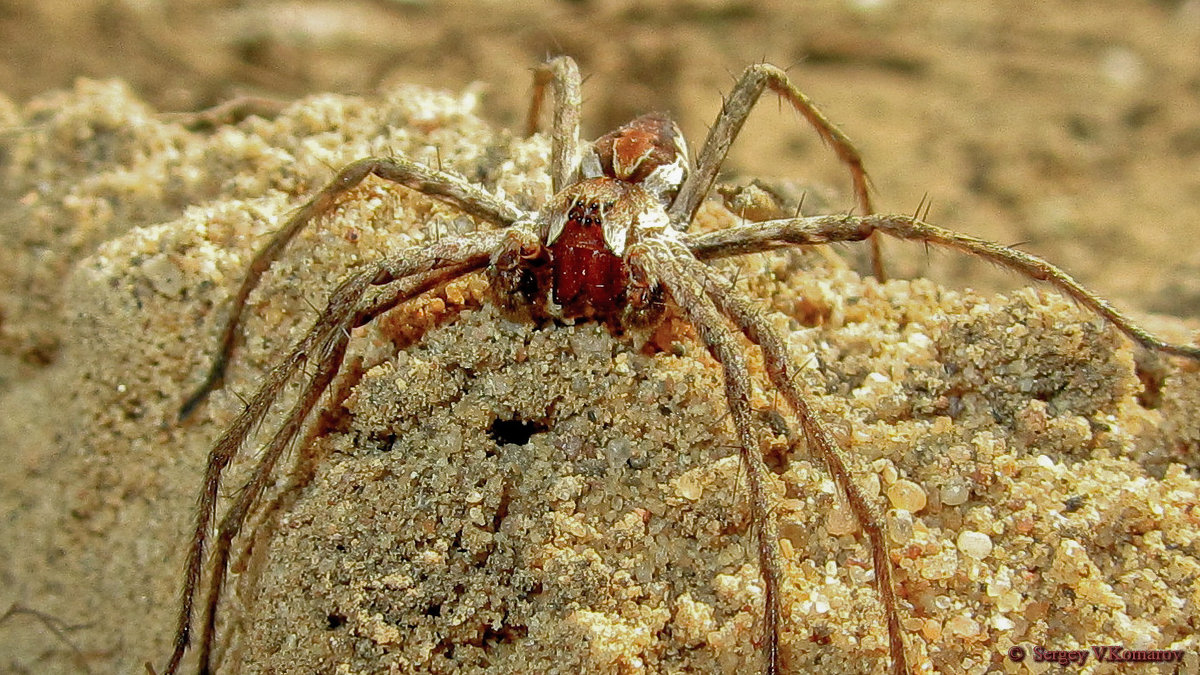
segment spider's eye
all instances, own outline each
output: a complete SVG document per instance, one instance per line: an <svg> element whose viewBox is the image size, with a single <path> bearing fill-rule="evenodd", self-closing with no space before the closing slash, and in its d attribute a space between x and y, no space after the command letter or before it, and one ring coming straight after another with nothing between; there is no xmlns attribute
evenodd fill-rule
<svg viewBox="0 0 1200 675"><path fill-rule="evenodd" d="M642 116L596 140L593 147L600 174L630 183L637 183L660 198L664 205L672 200L687 176L690 166L682 133L671 119L660 113L650 113Z"/></svg>

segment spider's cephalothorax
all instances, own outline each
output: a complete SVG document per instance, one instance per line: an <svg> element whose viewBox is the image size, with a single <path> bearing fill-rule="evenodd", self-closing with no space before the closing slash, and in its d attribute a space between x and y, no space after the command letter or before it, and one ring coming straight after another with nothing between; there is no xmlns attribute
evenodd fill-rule
<svg viewBox="0 0 1200 675"><path fill-rule="evenodd" d="M661 314L662 295L657 286L650 286L624 262L633 244L667 235L670 222L665 208L674 200L690 168L683 137L675 123L661 113L646 114L594 141L583 153L580 171L583 179L562 189L542 211L537 226L544 246L540 252L491 266L492 286L501 305L514 312L558 320L592 319L605 322L612 329L645 327Z"/></svg>
<svg viewBox="0 0 1200 675"><path fill-rule="evenodd" d="M867 239L878 230L896 237L959 250L1053 285L1148 349L1200 361L1200 346L1167 343L1144 330L1061 270L1035 256L931 225L914 217L871 215L865 170L855 148L777 68L764 64L748 66L728 96L692 166L677 127L662 115L646 115L584 147L579 142L581 98L579 73L572 59L559 56L536 71L531 121L535 119L548 85L555 96L550 169L554 196L538 212L530 212L457 176L401 158L372 158L353 162L289 218L255 258L235 296L210 373L180 412L185 417L220 383L237 338L247 300L263 272L301 229L332 211L340 199L371 175L438 199L486 225L472 234L421 244L361 265L336 287L311 329L264 379L244 410L214 445L207 462L187 559L173 650L165 672L175 673L191 641L193 615L205 565L205 549L217 511L223 473L286 391L293 392L292 405L262 449L244 486L233 493L217 527L198 650L199 671L209 673L217 612L235 538L273 480L276 464L298 436L340 370L354 329L420 295L475 271L487 270L497 303L538 320L600 320L617 330L651 323L665 306L690 326L722 370L725 400L736 437L757 544L757 560L762 579L762 671L774 675L784 670L783 555L775 512L774 481L760 450L759 418L751 407L753 380L747 350L759 351L765 379L790 410L789 437L805 439L808 452L824 465L865 534L888 638L887 652L892 675L913 672L879 503L859 486L849 458L810 403L811 396L779 328L710 263L714 259L791 247ZM862 214L787 218L736 225L704 234L686 232L751 109L768 88L792 105L819 133L849 170Z"/></svg>

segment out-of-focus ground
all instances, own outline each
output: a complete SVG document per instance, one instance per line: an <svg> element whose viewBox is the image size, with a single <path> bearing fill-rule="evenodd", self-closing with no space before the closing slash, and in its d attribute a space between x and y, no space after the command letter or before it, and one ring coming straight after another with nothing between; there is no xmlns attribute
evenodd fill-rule
<svg viewBox="0 0 1200 675"><path fill-rule="evenodd" d="M83 2L49 0L0 4L0 90L18 101L81 76L122 78L158 110L193 110L245 93L291 99L316 91L367 93L391 83L419 83L456 90L478 81L487 87L483 114L502 124L519 127L529 95L529 66L552 54L572 54L587 76L585 125L594 136L645 110L666 109L678 118L694 145L699 143L734 75L749 62L765 60L790 69L795 79L858 144L871 172L879 210L910 213L928 195L934 222L1024 248L1054 260L1124 307L1187 316L1200 316L1200 260L1192 243L1200 230L1200 8L1198 0L1146 2L907 2L875 0L737 2L725 0L593 2L252 1ZM769 101L753 119L736 148L731 173L832 185L847 193L843 172L797 118ZM938 280L981 288L1012 287L1011 277L972 260L893 245L891 265L902 276L931 273Z"/></svg>

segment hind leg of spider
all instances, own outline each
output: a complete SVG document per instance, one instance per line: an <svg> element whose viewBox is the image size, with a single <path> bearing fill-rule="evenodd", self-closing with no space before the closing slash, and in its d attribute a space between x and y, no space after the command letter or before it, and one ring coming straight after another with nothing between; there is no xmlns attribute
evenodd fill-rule
<svg viewBox="0 0 1200 675"><path fill-rule="evenodd" d="M338 340L347 339L350 330L363 320L368 320L384 308L387 302L398 303L428 289L486 265L494 254L508 250L508 246L535 245L536 236L513 229L504 231L485 232L408 249L393 257L368 264L357 270L333 292L327 306L310 330L285 360L273 369L242 412L216 443L209 456L205 471L193 537L185 565L184 583L172 655L164 673L174 673L190 641L191 617L202 570L204 553L209 527L213 519L223 470L247 441L290 381L306 362L325 363ZM303 406L318 378L311 378L291 414L272 440L252 479L266 481L277 458L300 428L320 393ZM363 299L370 287L394 283L392 295ZM245 514L232 520L238 524L228 536L232 539ZM253 483L242 492L247 494L256 492Z"/></svg>
<svg viewBox="0 0 1200 675"><path fill-rule="evenodd" d="M582 101L581 90L581 78L576 63L569 56L558 56L540 65L534 71L534 81L527 121L527 136L537 132L541 108L544 102L546 88L550 86L554 96L554 103L551 139L551 174L553 193L558 192L577 181L582 149L580 134Z"/></svg>
<svg viewBox="0 0 1200 675"><path fill-rule="evenodd" d="M849 171L858 207L863 216L873 213L866 171L860 154L848 137L821 113L812 101L792 83L784 71L770 64L755 64L746 68L724 103L699 154L695 171L689 176L669 210L670 222L683 229L691 222L704 197L709 194L729 150L749 115L765 90L770 89L793 106L817 132L823 141L832 148L840 161ZM870 238L873 275L882 281L886 279L878 238Z"/></svg>
<svg viewBox="0 0 1200 675"><path fill-rule="evenodd" d="M688 273L704 278L705 291L723 314L731 319L750 341L759 346L763 352L767 375L773 386L780 391L800 422L810 448L830 474L868 538L878 592L881 599L888 628L892 674L899 675L910 672L894 586L893 571L883 530L880 506L867 498L853 478L847 454L834 440L828 429L809 404L811 396L806 390L793 361L788 354L783 338L771 327L762 311L734 290L727 279L704 263L692 258L687 261Z"/></svg>
<svg viewBox="0 0 1200 675"><path fill-rule="evenodd" d="M221 333L219 344L204 380L180 407L179 419L186 419L212 391L220 386L237 338L249 295L258 284L263 274L297 234L311 222L332 210L340 197L354 188L371 175L418 191L449 204L469 215L501 227L511 226L520 215L515 207L474 186L457 176L400 158L368 158L351 163L291 217L254 256L233 299Z"/></svg>
<svg viewBox="0 0 1200 675"><path fill-rule="evenodd" d="M779 535L774 506L775 496L770 494L769 477L753 428L750 401L750 377L743 348L736 334L727 324L696 278L679 266L676 256L690 257L684 249L672 250L664 254L644 248L641 253L631 253L630 262L643 271L646 278L660 282L696 330L704 344L723 369L727 402L739 441L742 462L746 470L752 520L757 529L758 555L764 590L763 640L765 659L764 672L770 675L781 674L780 636L783 612L781 592L782 568L780 564Z"/></svg>
<svg viewBox="0 0 1200 675"><path fill-rule="evenodd" d="M198 648L198 672L207 675L211 672L211 653L215 634L217 607L227 572L229 557L234 537L238 534L246 518L257 503L272 475L277 461L299 432L308 414L316 404L336 375L343 359L348 342L347 334L339 331L313 354L312 362L316 372L305 385L284 424L270 441L247 483L239 490L236 501L229 507L217 529L217 534L213 547L213 559L203 617L202 628Z"/></svg>
<svg viewBox="0 0 1200 675"><path fill-rule="evenodd" d="M311 359L315 368L285 420L265 449L249 480L239 491L236 501L229 507L217 529L201 634L198 648L200 672L209 673L211 651L215 641L217 608L227 572L233 541L258 503L271 478L277 461L298 436L305 421L340 369L350 337L350 329L365 324L387 311L425 291L453 280L474 269L471 265L457 265L396 282L365 302L339 330L327 333L327 341L316 350L316 358Z"/></svg>
<svg viewBox="0 0 1200 675"><path fill-rule="evenodd" d="M1170 343L1148 332L1106 300L1086 288L1060 268L1036 256L1005 246L935 226L912 217L877 215L863 217L842 215L779 220L745 224L687 239L687 245L698 258L707 259L775 249L792 246L863 240L878 231L902 239L917 241L953 249L991 261L1036 281L1048 283L1112 324L1135 342L1150 350L1200 361L1200 346Z"/></svg>

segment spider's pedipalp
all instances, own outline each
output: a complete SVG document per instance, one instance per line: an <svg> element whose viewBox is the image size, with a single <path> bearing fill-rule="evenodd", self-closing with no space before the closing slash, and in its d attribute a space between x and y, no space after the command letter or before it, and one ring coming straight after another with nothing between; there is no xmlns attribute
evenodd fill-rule
<svg viewBox="0 0 1200 675"><path fill-rule="evenodd" d="M275 403L287 383L304 363L316 363L317 371L307 382L285 421L275 433L254 470L251 478L221 522L214 557L218 566L213 571L208 594L200 654L202 670L207 667L215 623L215 610L223 581L229 546L270 478L275 464L294 438L339 368L351 328L411 297L486 265L508 231L493 231L408 249L398 255L365 265L340 284L311 329L293 349L289 356L271 371L248 405L215 444L207 462L193 537L185 565L185 582L172 655L163 674L175 673L189 643L195 596L202 572L205 545L214 515L223 471ZM392 291L363 302L363 297L370 287L395 283Z"/></svg>
<svg viewBox="0 0 1200 675"><path fill-rule="evenodd" d="M866 170L859 152L847 136L821 113L812 101L792 83L784 71L770 64L760 63L747 67L727 97L696 160L695 170L684 184L669 211L672 223L685 230L703 200L712 190L717 175L736 137L765 90L769 88L792 105L809 123L849 170L858 207L863 216L873 213ZM877 238L871 240L872 267L874 275L881 280L886 277Z"/></svg>
<svg viewBox="0 0 1200 675"><path fill-rule="evenodd" d="M763 638L766 657L765 674L776 675L781 672L780 635L783 612L781 590L783 574L780 562L779 531L774 508L774 497L769 494L769 474L753 430L750 401L751 381L745 355L737 337L701 284L701 280L689 272L688 262L699 264L683 247L656 242L654 246L646 246L631 254L631 264L663 287L696 330L705 345L724 370L725 396L739 441L740 456L747 475L747 483L753 519L757 525L758 555L764 590Z"/></svg>
<svg viewBox="0 0 1200 675"><path fill-rule="evenodd" d="M234 297L223 327L218 347L205 378L180 408L179 419L186 419L212 390L220 386L235 344L249 295L258 285L263 274L297 234L315 219L331 211L341 196L354 188L370 175L402 185L445 202L469 215L500 227L512 226L523 215L517 208L453 174L430 168L403 158L367 158L346 165L323 189L296 212L254 256Z"/></svg>

